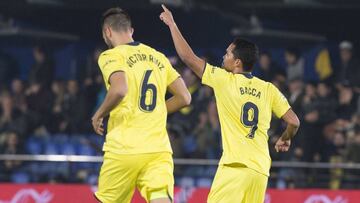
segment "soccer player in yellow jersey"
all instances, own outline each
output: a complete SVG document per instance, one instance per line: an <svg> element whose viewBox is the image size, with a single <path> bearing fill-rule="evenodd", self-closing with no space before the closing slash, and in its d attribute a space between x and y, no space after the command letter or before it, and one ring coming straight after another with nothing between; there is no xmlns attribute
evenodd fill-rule
<svg viewBox="0 0 360 203"><path fill-rule="evenodd" d="M288 151L290 145L290 141L297 132L299 125L299 121L296 115L291 109L286 99L278 89L272 84L259 79L251 75L251 71L257 59L258 51L256 45L246 40L240 39L236 39L229 45L223 58L223 67L219 68L206 63L205 61L196 56L182 35L173 19L171 12L163 5L164 11L160 14L160 19L169 27L177 53L187 66L191 68L197 76L201 78L203 84L210 86L214 90L221 127L223 149L223 153L208 198L208 203L263 203L265 194L271 161L268 148L268 137L267 132L270 126L271 117L273 113L278 117L283 119L287 124L287 128L275 145L276 150L281 152Z"/></svg>
<svg viewBox="0 0 360 203"><path fill-rule="evenodd" d="M99 134L106 135L103 150L105 154L99 177L98 190L95 195L98 200L104 203L129 203L136 187L147 202L156 203L172 203L174 186L172 151L166 128L167 114L175 111L189 104L191 97L182 79L163 54L148 46L134 41L132 37L133 31L129 15L123 10L119 8L112 8L104 13L102 29L103 37L109 48L100 55L98 61L107 89L107 94L102 104L92 118L93 129ZM165 94L168 89L173 95L170 99L165 100Z"/></svg>

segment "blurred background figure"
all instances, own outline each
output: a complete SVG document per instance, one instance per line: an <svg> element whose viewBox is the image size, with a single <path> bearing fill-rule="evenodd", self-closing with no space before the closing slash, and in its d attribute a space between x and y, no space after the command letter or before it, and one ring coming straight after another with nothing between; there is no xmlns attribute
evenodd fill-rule
<svg viewBox="0 0 360 203"><path fill-rule="evenodd" d="M9 85L13 78L19 77L20 73L20 72L17 61L14 58L14 57L7 53L0 50L0 89L4 88L4 87Z"/></svg>
<svg viewBox="0 0 360 203"><path fill-rule="evenodd" d="M54 63L52 59L49 55L49 51L47 50L43 47L39 45L33 48L33 55L35 63L32 66L29 75L28 80L30 85L37 84L38 84L42 87L46 88L50 88L50 86L54 78L55 74L55 70Z"/></svg>
<svg viewBox="0 0 360 203"><path fill-rule="evenodd" d="M350 85L351 86L356 88L357 93L359 93L360 83L359 79L360 77L360 64L358 60L354 55L353 50L353 46L352 42L348 41L343 41L339 44L340 58L341 60L337 79L337 83L338 85L346 83Z"/></svg>
<svg viewBox="0 0 360 203"><path fill-rule="evenodd" d="M28 122L27 124L26 114L25 114L14 104L13 97L8 93L3 93L0 97L1 106L0 111L0 133L9 131L16 132L24 136L26 135Z"/></svg>
<svg viewBox="0 0 360 203"><path fill-rule="evenodd" d="M17 133L12 131L7 131L3 136L4 140L0 143L0 154L22 154L24 153L23 146L21 142ZM11 175L21 168L22 164L22 161L8 160L7 160L3 162L0 162L0 172L1 170L0 177L0 181L3 182L10 182L11 180Z"/></svg>
<svg viewBox="0 0 360 203"><path fill-rule="evenodd" d="M257 75L259 78L264 80L270 82L276 79L277 80L284 82L285 82L286 78L286 73L274 63L269 52L262 52L259 57L259 69Z"/></svg>
<svg viewBox="0 0 360 203"><path fill-rule="evenodd" d="M62 107L62 111L64 115L66 123L63 125L67 126L65 128L65 132L72 133L79 133L84 132L84 122L86 113L85 110L85 99L83 94L80 90L78 82L75 80L69 80L66 85L66 90L64 95L64 99Z"/></svg>
<svg viewBox="0 0 360 203"><path fill-rule="evenodd" d="M290 47L292 48L287 48L285 51L285 58L287 65L286 69L287 77L287 81L290 81L294 79L303 79L304 75L304 59L302 58L298 49L294 48Z"/></svg>

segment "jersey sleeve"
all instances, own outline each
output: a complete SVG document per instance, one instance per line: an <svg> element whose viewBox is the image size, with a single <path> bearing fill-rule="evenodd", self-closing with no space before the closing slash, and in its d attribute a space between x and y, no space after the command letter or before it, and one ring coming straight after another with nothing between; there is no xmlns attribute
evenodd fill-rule
<svg viewBox="0 0 360 203"><path fill-rule="evenodd" d="M230 75L227 71L219 67L214 66L207 63L206 64L205 69L202 78L202 84L208 85L209 86L213 88L221 87L222 83L223 84L229 79Z"/></svg>
<svg viewBox="0 0 360 203"><path fill-rule="evenodd" d="M98 60L98 64L103 75L105 82L109 83L110 76L114 73L120 71L126 72L127 66L126 66L124 58L119 54L109 53L105 52L101 54Z"/></svg>
<svg viewBox="0 0 360 203"><path fill-rule="evenodd" d="M164 65L166 66L165 68L167 72L166 73L167 75L166 76L167 86L171 84L173 82L178 78L180 77L180 74L175 70L166 56L163 56Z"/></svg>
<svg viewBox="0 0 360 203"><path fill-rule="evenodd" d="M272 95L272 104L271 109L272 107L272 112L279 118L281 118L291 107L288 102L284 95L272 84L270 84L270 90L269 94Z"/></svg>

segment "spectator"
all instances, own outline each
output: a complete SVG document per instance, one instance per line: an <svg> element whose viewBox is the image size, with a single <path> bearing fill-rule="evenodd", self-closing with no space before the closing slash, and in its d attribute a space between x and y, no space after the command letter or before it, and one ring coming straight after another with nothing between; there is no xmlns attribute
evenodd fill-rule
<svg viewBox="0 0 360 203"><path fill-rule="evenodd" d="M12 98L10 94L6 93L4 93L1 97L0 121L0 132L13 131L18 133L22 135L24 135L27 129L27 121L25 117L22 112L18 109L14 107L13 99Z"/></svg>
<svg viewBox="0 0 360 203"><path fill-rule="evenodd" d="M186 68L187 69L184 69L182 76L187 87L193 98L197 98L198 96L200 86L199 81L192 71L190 69ZM192 113L195 110L193 105L191 105L187 107L180 110L181 113L185 115Z"/></svg>
<svg viewBox="0 0 360 203"><path fill-rule="evenodd" d="M346 154L345 158L347 162L352 163L360 163L360 130L357 130L355 135L353 139L350 141L346 150ZM347 169L349 170L345 170L344 187L353 189L356 188L360 188L359 183L358 185L358 180L360 176L359 170L355 170Z"/></svg>
<svg viewBox="0 0 360 203"><path fill-rule="evenodd" d="M304 170L297 168L280 168L278 175L279 176L276 185L276 187L281 189L288 188L294 189L295 188L301 188L305 186L306 174L305 176ZM291 153L290 158L288 161L304 161L303 158L303 149L299 147L295 147L290 153Z"/></svg>
<svg viewBox="0 0 360 203"><path fill-rule="evenodd" d="M294 111L295 112L299 115L302 115L302 102L304 95L304 85L302 80L298 79L293 79L295 80L289 81L288 87L289 91L288 99L291 106Z"/></svg>
<svg viewBox="0 0 360 203"><path fill-rule="evenodd" d="M208 106L208 111L199 113L199 119L198 124L193 132L196 137L197 147L197 152L198 158L205 158L212 159L220 157L221 145L220 134L219 127L220 129L219 122L217 116L217 112L215 102L211 101Z"/></svg>
<svg viewBox="0 0 360 203"><path fill-rule="evenodd" d="M323 162L329 162L332 160L337 159L341 159L345 154L345 144L346 140L345 139L345 135L340 131L338 131L334 134L332 134L325 138L323 145L324 145L321 158Z"/></svg>
<svg viewBox="0 0 360 203"><path fill-rule="evenodd" d="M80 91L78 83L76 80L69 80L67 83L66 88L66 92L64 96L64 101L62 110L63 110L66 122L65 126L66 132L71 133L79 133L83 132L84 128L84 121L83 123L86 114L84 106L85 102L84 96L83 95Z"/></svg>
<svg viewBox="0 0 360 203"><path fill-rule="evenodd" d="M287 70L287 81L290 81L294 79L303 79L304 73L304 59L300 57L300 54L298 50L294 48L287 48L285 52L285 58L287 65L286 72Z"/></svg>
<svg viewBox="0 0 360 203"><path fill-rule="evenodd" d="M332 144L328 150L327 155L329 155L329 159L324 159L328 162L333 163L341 163L344 161L343 159L345 152L345 139L343 134L339 132L334 135ZM334 169L330 169L330 178L329 185L330 189L338 189L340 188L341 180L343 176L343 169L339 168L332 168Z"/></svg>
<svg viewBox="0 0 360 203"><path fill-rule="evenodd" d="M19 70L17 62L13 57L8 54L1 52L0 53L0 88L2 88L5 86L9 85L9 84L13 78L19 77Z"/></svg>
<svg viewBox="0 0 360 203"><path fill-rule="evenodd" d="M63 107L65 91L64 82L62 81L53 81L52 86L51 84L52 98L52 121L49 125L49 131L53 133L65 132L67 122L66 121L64 116Z"/></svg>
<svg viewBox="0 0 360 203"><path fill-rule="evenodd" d="M10 131L6 133L6 139L4 144L0 148L0 154L23 154L23 148L19 140L17 133ZM10 181L11 174L21 167L22 163L21 161L10 160L6 160L6 161L0 163L0 169L1 173L0 177L0 181Z"/></svg>
<svg viewBox="0 0 360 203"><path fill-rule="evenodd" d="M85 71L80 71L85 73L83 74L85 75L79 75L80 79L77 81L83 81L83 94L85 98L84 109L86 115L85 116L85 120L91 120L92 115L93 115L97 105L97 103L101 103L102 101L98 101L97 98L101 91L105 91L104 81L97 63L98 58L101 53L105 49L102 47L97 47L94 51L91 56L87 58L87 63ZM86 131L92 131L92 127L90 122L86 123L88 124L84 124L85 127L84 127ZM84 77L86 78L81 78Z"/></svg>
<svg viewBox="0 0 360 203"><path fill-rule="evenodd" d="M195 103L193 103L188 106L181 109L180 110L180 111L175 113L170 117L170 121L171 121L178 124L176 125L181 125L184 130L185 133L189 134L194 128L196 124L196 120L198 117L199 109L195 108ZM198 96L199 98L199 93L200 85L198 80L194 74L190 69L187 68L183 70L182 76L187 87L192 96L193 100L197 100Z"/></svg>
<svg viewBox="0 0 360 203"><path fill-rule="evenodd" d="M22 80L18 79L14 79L11 84L11 92L13 100L13 103L14 107L20 110L24 113L27 111L27 106L26 101L24 84Z"/></svg>
<svg viewBox="0 0 360 203"><path fill-rule="evenodd" d="M176 158L182 158L184 157L183 144L183 139L181 131L181 129L174 129L170 124L168 127L170 142L172 147L173 153L173 157Z"/></svg>
<svg viewBox="0 0 360 203"><path fill-rule="evenodd" d="M305 112L303 113L310 113L316 111L316 106L315 102L318 96L317 95L316 91L315 84L311 83L307 83L305 89L305 94L302 101L302 108ZM307 120L311 122L316 121L315 117L318 117L316 116L309 116L313 118L309 119L311 118L305 118ZM304 116L306 117L306 115Z"/></svg>
<svg viewBox="0 0 360 203"><path fill-rule="evenodd" d="M208 104L213 100L213 91L210 87L206 86L201 86L199 90L198 96L194 99L192 100L195 106L198 110L200 112L206 111L207 109Z"/></svg>
<svg viewBox="0 0 360 203"><path fill-rule="evenodd" d="M52 95L51 90L51 84L54 78L54 62L49 55L49 51L43 47L38 45L33 48L33 54L35 61L30 70L28 78L29 83L29 87L25 92L27 105L29 110L30 132L43 135L48 134L48 129L51 124Z"/></svg>
<svg viewBox="0 0 360 203"><path fill-rule="evenodd" d="M28 88L25 93L26 97L26 101L28 108L28 113L29 129L30 133L33 133L37 135L44 135L48 134L47 125L52 122L51 116L52 108L52 95L48 88L43 87L38 83L33 83Z"/></svg>
<svg viewBox="0 0 360 203"><path fill-rule="evenodd" d="M322 130L319 124L319 111L317 110L317 106L316 101L318 97L316 91L315 84L307 83L305 89L305 94L303 98L302 104L302 108L304 113L304 117L301 130L299 131L300 135L298 137L302 139L302 146L304 150L304 157L306 161L314 161L314 155L319 152L317 147L320 146L321 140L321 132Z"/></svg>
<svg viewBox="0 0 360 203"><path fill-rule="evenodd" d="M317 85L317 92L318 96L316 100L316 108L319 113L319 120L318 120L320 124L324 125L329 123L336 119L336 114L337 102L334 96L331 91L331 88L326 84L322 82Z"/></svg>
<svg viewBox="0 0 360 203"><path fill-rule="evenodd" d="M50 89L51 84L54 78L55 71L54 67L54 63L52 59L49 57L49 53L44 48L40 46L36 46L33 50L33 54L35 61L30 71L28 80L29 80L30 85L37 84L38 84L43 87Z"/></svg>
<svg viewBox="0 0 360 203"><path fill-rule="evenodd" d="M84 85L89 85L94 82L98 80L100 76L101 81L102 83L102 77L98 64L98 59L100 55L104 50L105 52L105 47L101 46L97 46L93 51L86 59L86 63L84 67L84 69L80 70L77 71L77 79L80 83L84 83Z"/></svg>
<svg viewBox="0 0 360 203"><path fill-rule="evenodd" d="M358 129L357 131L352 142L350 142L346 152L346 160L351 163L360 163L360 132Z"/></svg>
<svg viewBox="0 0 360 203"><path fill-rule="evenodd" d="M338 105L337 112L337 117L338 119L351 120L351 118L354 112L354 109L356 109L356 105L354 97L354 93L351 88L352 87L347 86L343 86L339 88L338 101L339 107Z"/></svg>
<svg viewBox="0 0 360 203"><path fill-rule="evenodd" d="M342 41L339 45L340 53L340 57L341 61L340 66L338 70L339 71L337 81L337 86L345 82L350 84L350 86L357 88L358 91L360 87L360 64L357 58L354 57L353 52L353 45L351 42L347 41ZM360 94L360 91L356 92Z"/></svg>
<svg viewBox="0 0 360 203"><path fill-rule="evenodd" d="M279 80L283 80L284 82L286 78L285 77L286 74L272 61L270 53L264 52L260 54L259 59L259 69L258 76L259 78L269 82L274 81L272 80L276 77L281 79Z"/></svg>
<svg viewBox="0 0 360 203"><path fill-rule="evenodd" d="M209 121L211 125L212 129L212 133L213 135L210 139L211 146L213 146L213 154L214 158L220 158L222 149L222 145L220 125L217 114L218 114L216 105L215 100L213 100L209 103L208 107Z"/></svg>

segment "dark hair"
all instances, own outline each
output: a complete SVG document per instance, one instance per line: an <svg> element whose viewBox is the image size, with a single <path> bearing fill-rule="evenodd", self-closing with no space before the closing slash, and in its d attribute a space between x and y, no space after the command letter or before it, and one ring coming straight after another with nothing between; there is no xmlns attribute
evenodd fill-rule
<svg viewBox="0 0 360 203"><path fill-rule="evenodd" d="M300 56L300 52L297 48L293 47L289 47L287 48L286 48L285 52L287 52L289 54L294 55L297 60Z"/></svg>
<svg viewBox="0 0 360 203"><path fill-rule="evenodd" d="M266 56L270 58L272 57L271 53L267 51L263 51L258 55L262 56Z"/></svg>
<svg viewBox="0 0 360 203"><path fill-rule="evenodd" d="M253 67L256 62L258 58L259 52L258 47L253 43L244 39L238 38L236 38L233 42L233 43L235 46L235 47L232 51L234 58L239 59L242 61L243 65L243 70L246 71L252 71Z"/></svg>
<svg viewBox="0 0 360 203"><path fill-rule="evenodd" d="M118 7L114 7L116 8L111 8L109 9L105 12L104 13L102 17L102 28L105 24L109 26L114 30L117 31L127 31L130 27L131 29L131 21L130 17L127 12L122 9Z"/></svg>
<svg viewBox="0 0 360 203"><path fill-rule="evenodd" d="M50 50L48 46L47 48L46 46L42 44L37 44L39 45L35 45L33 49L33 51L36 51L43 55L44 55L45 58L48 58L52 50Z"/></svg>

